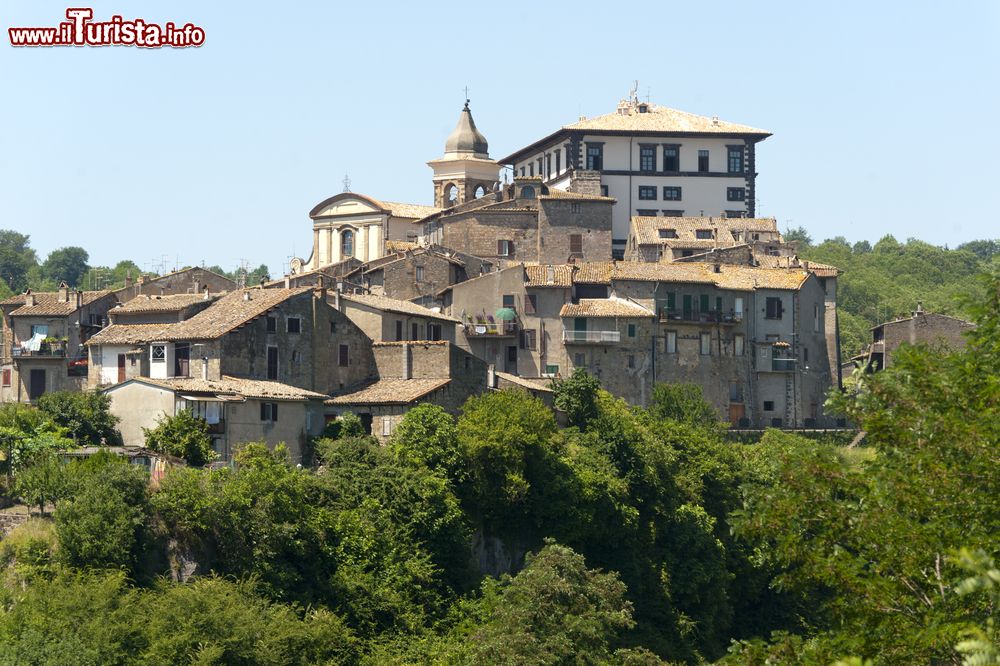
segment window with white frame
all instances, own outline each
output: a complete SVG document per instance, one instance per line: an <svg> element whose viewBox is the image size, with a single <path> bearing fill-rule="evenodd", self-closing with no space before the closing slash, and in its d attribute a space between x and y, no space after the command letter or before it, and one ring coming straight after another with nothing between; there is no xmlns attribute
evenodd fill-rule
<svg viewBox="0 0 1000 666"><path fill-rule="evenodd" d="M700 332L700 355L711 355L711 334L708 332Z"/></svg>
<svg viewBox="0 0 1000 666"><path fill-rule="evenodd" d="M155 344L151 346L151 361L155 363L164 362L166 361L166 345L162 344Z"/></svg>

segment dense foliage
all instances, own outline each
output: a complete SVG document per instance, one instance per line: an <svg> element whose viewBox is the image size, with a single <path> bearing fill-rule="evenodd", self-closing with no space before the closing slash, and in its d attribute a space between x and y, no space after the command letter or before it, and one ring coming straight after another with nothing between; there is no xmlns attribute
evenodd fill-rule
<svg viewBox="0 0 1000 666"><path fill-rule="evenodd" d="M176 467L153 489L142 471L106 453L60 466L46 446L22 447L15 473L24 499L56 510L22 525L0 543L0 663L380 664L696 664L986 664L997 663L1000 505L1000 274L977 284L978 301L964 306L979 324L966 349L949 355L923 348L901 348L891 369L860 379L856 393L832 396L831 404L866 430L865 448L849 448L772 430L751 445L730 442L695 387L657 386L648 409L631 407L600 390L584 372L555 384L554 402L565 411L565 428L544 403L522 391L493 392L470 399L457 419L431 404L408 411L384 446L362 432L358 418L347 416L313 444L315 466L292 465L283 447L245 444L231 468ZM69 441L67 410L2 409L0 432Z"/></svg>
<svg viewBox="0 0 1000 666"><path fill-rule="evenodd" d="M984 294L976 287L975 276L993 265L1000 265L1000 256L997 252L998 241L972 241L951 250L914 239L901 243L891 236L886 236L873 245L864 240L852 245L841 237L829 239L818 245L809 245L807 233L804 239L797 233L800 244L799 255L803 258L835 265L843 272L838 281L838 310L842 355L846 359L858 353L871 341L870 327L894 318L908 315L920 302L925 310L965 318L972 314L963 305L965 296L974 295L979 299Z"/></svg>

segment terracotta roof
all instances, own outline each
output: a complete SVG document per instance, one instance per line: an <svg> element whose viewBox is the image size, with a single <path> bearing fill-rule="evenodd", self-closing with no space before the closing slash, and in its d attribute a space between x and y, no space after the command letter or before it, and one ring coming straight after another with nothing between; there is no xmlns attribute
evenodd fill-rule
<svg viewBox="0 0 1000 666"><path fill-rule="evenodd" d="M262 289L258 288L242 289L227 294L210 307L190 318L171 327L170 338L174 340L218 338L260 316L288 299L312 291L310 286L290 289L278 288Z"/></svg>
<svg viewBox="0 0 1000 666"><path fill-rule="evenodd" d="M140 344L160 341L216 339L258 317L288 299L311 291L311 286L291 289L277 288L262 289L258 288L242 289L231 292L189 319L178 323L164 324L114 324L101 331L89 340L87 344ZM249 301L244 297L249 293Z"/></svg>
<svg viewBox="0 0 1000 666"><path fill-rule="evenodd" d="M59 292L27 292L35 297L35 306L25 306L27 294L16 295L3 300L0 304L5 305L18 305L22 306L10 312L10 316L29 316L68 315L77 310L75 299L77 292L70 290L68 302L59 302ZM81 306L86 305L114 293L110 289L100 291L82 291Z"/></svg>
<svg viewBox="0 0 1000 666"><path fill-rule="evenodd" d="M546 287L567 288L571 286L573 281L573 265L525 265L525 286L531 288ZM549 273L551 268L551 280Z"/></svg>
<svg viewBox="0 0 1000 666"><path fill-rule="evenodd" d="M407 345L434 346L446 346L452 343L446 340L439 340L435 341L427 340L414 340L412 341L394 341L374 342L370 343L370 347L401 347Z"/></svg>
<svg viewBox="0 0 1000 666"><path fill-rule="evenodd" d="M628 106L629 113L614 112L582 120L563 127L568 130L628 131L673 133L722 134L746 134L764 137L770 136L770 132L745 125L733 123L649 103L647 112L641 114L635 106Z"/></svg>
<svg viewBox="0 0 1000 666"><path fill-rule="evenodd" d="M90 338L85 344L89 346L104 345L133 345L166 340L170 329L177 324L171 324L159 323L155 324L114 324L105 328Z"/></svg>
<svg viewBox="0 0 1000 666"><path fill-rule="evenodd" d="M630 280L699 283L712 284L722 289L749 291L756 289L776 289L797 290L810 275L809 271L802 269L775 269L725 264L703 263L659 263L619 262L615 267L614 280Z"/></svg>
<svg viewBox="0 0 1000 666"><path fill-rule="evenodd" d="M442 209L437 207L424 205L394 202L379 200L385 209L389 210L393 216L397 217L412 218L419 219L441 211Z"/></svg>
<svg viewBox="0 0 1000 666"><path fill-rule="evenodd" d="M372 294L350 294L342 293L338 296L344 300L380 310L458 323L457 319L410 302Z"/></svg>
<svg viewBox="0 0 1000 666"><path fill-rule="evenodd" d="M419 243L399 240L391 240L385 240L385 247L387 252L402 252L408 250L413 250L420 247Z"/></svg>
<svg viewBox="0 0 1000 666"><path fill-rule="evenodd" d="M549 190L548 194L539 195L538 199L568 199L579 200L602 201L612 203L617 201L614 197L571 192L554 188Z"/></svg>
<svg viewBox="0 0 1000 666"><path fill-rule="evenodd" d="M369 405L373 404L388 405L402 405L409 404L447 385L451 380L447 378L439 379L382 379L375 382L354 392L333 397L324 403L328 405Z"/></svg>
<svg viewBox="0 0 1000 666"><path fill-rule="evenodd" d="M778 232L776 219L772 218L682 217L635 216L631 217L631 234L639 245L654 245L696 247L730 246L737 243L733 231ZM697 230L711 229L717 238L697 239ZM673 230L677 237L661 237L660 230Z"/></svg>
<svg viewBox="0 0 1000 666"><path fill-rule="evenodd" d="M130 300L121 306L113 309L113 313L177 312L191 305L206 302L204 294L176 294L158 296L140 295ZM217 299L218 295L208 297L210 301Z"/></svg>
<svg viewBox="0 0 1000 666"><path fill-rule="evenodd" d="M563 305L560 311L560 317L654 317L653 312L632 301L616 297L604 299L579 299L578 303L568 303Z"/></svg>
<svg viewBox="0 0 1000 666"><path fill-rule="evenodd" d="M574 282L588 284L610 284L612 274L614 267L614 262L588 262L575 264L575 270L573 278Z"/></svg>
<svg viewBox="0 0 1000 666"><path fill-rule="evenodd" d="M547 378L528 378L497 371L496 376L511 383L531 390L547 392L553 392L551 385L551 379Z"/></svg>
<svg viewBox="0 0 1000 666"><path fill-rule="evenodd" d="M755 258L761 267L774 268L802 268L814 273L821 277L836 277L841 272L837 267L819 262L802 260L797 257L785 256L757 255Z"/></svg>
<svg viewBox="0 0 1000 666"><path fill-rule="evenodd" d="M168 388L181 392L223 394L255 399L303 401L309 399L325 399L327 395L273 381L249 379L223 375L220 380L206 380L198 378L179 378L163 379L137 378L138 381Z"/></svg>

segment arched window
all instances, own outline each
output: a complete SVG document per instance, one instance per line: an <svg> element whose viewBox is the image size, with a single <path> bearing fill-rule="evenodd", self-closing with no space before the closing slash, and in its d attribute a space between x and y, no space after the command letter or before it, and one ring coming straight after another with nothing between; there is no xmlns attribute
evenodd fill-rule
<svg viewBox="0 0 1000 666"><path fill-rule="evenodd" d="M481 184L476 187L474 195L477 199L485 195L486 193L486 189L484 185Z"/></svg>
<svg viewBox="0 0 1000 666"><path fill-rule="evenodd" d="M452 206L457 203L458 193L458 188L453 184L449 184L445 189L445 200L447 205Z"/></svg>
<svg viewBox="0 0 1000 666"><path fill-rule="evenodd" d="M344 230L341 235L341 254L342 258L353 257L354 255L354 232L350 230Z"/></svg>
<svg viewBox="0 0 1000 666"><path fill-rule="evenodd" d="M524 186L521 191L521 198L528 199L535 199L535 189L531 186Z"/></svg>

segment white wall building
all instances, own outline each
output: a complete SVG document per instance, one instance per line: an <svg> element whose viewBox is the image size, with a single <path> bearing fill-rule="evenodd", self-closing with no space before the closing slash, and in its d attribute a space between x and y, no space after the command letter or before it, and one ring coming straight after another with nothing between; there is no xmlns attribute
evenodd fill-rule
<svg viewBox="0 0 1000 666"><path fill-rule="evenodd" d="M614 113L578 120L498 161L512 168L515 176L540 176L549 188L568 189L572 171L590 170L600 172L601 194L618 199L613 211L613 251L616 258L624 256L631 216L755 216L756 144L771 135L767 131L641 102L633 96L631 101L622 100Z"/></svg>

